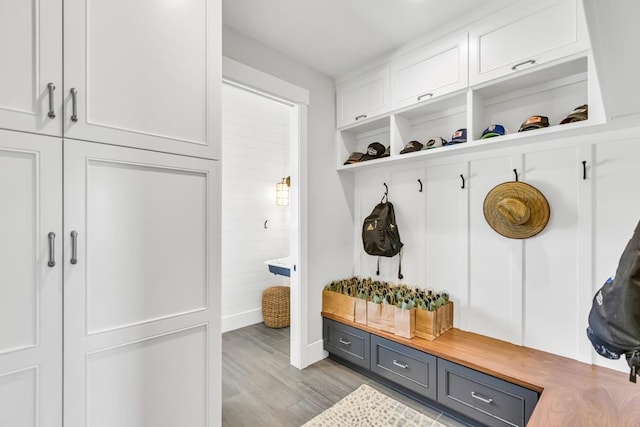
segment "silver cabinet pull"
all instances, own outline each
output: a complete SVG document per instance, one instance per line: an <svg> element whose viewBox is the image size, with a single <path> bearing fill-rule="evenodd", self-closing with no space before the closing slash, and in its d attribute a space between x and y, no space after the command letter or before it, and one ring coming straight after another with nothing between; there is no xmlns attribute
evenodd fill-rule
<svg viewBox="0 0 640 427"><path fill-rule="evenodd" d="M514 71L519 67L526 64L530 64L532 65L536 63L537 62L533 59L529 59L531 60L524 61L513 66L512 65L512 70L514 70Z"/></svg>
<svg viewBox="0 0 640 427"><path fill-rule="evenodd" d="M493 401L493 399L489 398L485 398L477 394L473 391L471 393L472 397L483 402L484 403L491 404Z"/></svg>
<svg viewBox="0 0 640 427"><path fill-rule="evenodd" d="M72 113L71 118L70 118L72 122L76 122L78 121L77 112L77 94L78 92L76 88L71 88L70 91L72 98Z"/></svg>
<svg viewBox="0 0 640 427"><path fill-rule="evenodd" d="M394 359L393 362L394 365L403 369L408 369L408 365L404 364L401 363Z"/></svg>
<svg viewBox="0 0 640 427"><path fill-rule="evenodd" d="M433 97L433 93L425 93L427 94L423 94L417 97L417 101L421 101L423 98L427 97L431 98Z"/></svg>
<svg viewBox="0 0 640 427"><path fill-rule="evenodd" d="M49 106L48 117L52 119L56 118L54 104L55 103L54 98L55 85L51 82L47 84L49 99Z"/></svg>
<svg viewBox="0 0 640 427"><path fill-rule="evenodd" d="M344 338L340 338L339 341L342 344L347 345L351 345L351 341L346 341L342 339Z"/></svg>
<svg viewBox="0 0 640 427"><path fill-rule="evenodd" d="M367 115L366 114L362 114L356 117L355 118L356 121L360 119L363 119L367 117Z"/></svg>
<svg viewBox="0 0 640 427"><path fill-rule="evenodd" d="M48 233L49 245L49 259L47 265L51 268L55 266L55 236L56 236L54 232L50 232Z"/></svg>
<svg viewBox="0 0 640 427"><path fill-rule="evenodd" d="M70 261L71 264L77 264L77 235L78 235L77 231L73 230L70 234L71 236L71 245L72 253Z"/></svg>

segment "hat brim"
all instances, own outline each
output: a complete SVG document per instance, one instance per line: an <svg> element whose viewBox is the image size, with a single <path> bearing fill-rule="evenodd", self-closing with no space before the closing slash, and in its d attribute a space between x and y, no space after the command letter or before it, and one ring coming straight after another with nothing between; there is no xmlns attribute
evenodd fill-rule
<svg viewBox="0 0 640 427"><path fill-rule="evenodd" d="M489 132L482 136L481 135L481 139L484 139L498 136L502 136L503 134L498 133L494 132Z"/></svg>
<svg viewBox="0 0 640 427"><path fill-rule="evenodd" d="M511 181L500 184L493 188L486 196L483 205L483 211L485 219L491 228L498 233L506 237L516 239L525 239L536 235L542 231L546 226L550 217L550 208L547 200L543 194L536 188L524 182ZM529 210L530 214L529 220L523 224L513 224L501 216L497 208L499 202L505 198L515 198L519 199L525 203Z"/></svg>

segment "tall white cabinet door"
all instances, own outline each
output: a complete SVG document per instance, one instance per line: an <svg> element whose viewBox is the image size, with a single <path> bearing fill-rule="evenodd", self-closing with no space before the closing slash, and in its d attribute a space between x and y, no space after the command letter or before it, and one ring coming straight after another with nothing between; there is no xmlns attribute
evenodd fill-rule
<svg viewBox="0 0 640 427"><path fill-rule="evenodd" d="M135 427L214 426L220 418L220 336L219 169L219 162L98 144L66 140L64 148L65 268L64 366L65 370L64 413L66 427L89 427L106 426Z"/></svg>
<svg viewBox="0 0 640 427"><path fill-rule="evenodd" d="M221 0L188 0L182 1L130 0L65 0L64 15L65 22L64 37L65 60L64 64L65 108L64 132L66 137L210 158L219 158L220 102L221 80ZM76 99L74 116L74 94Z"/></svg>
<svg viewBox="0 0 640 427"><path fill-rule="evenodd" d="M61 257L62 239L62 195L61 142L54 138L16 132L0 131L0 234L2 241L0 248L0 426L23 427L60 427L62 423L62 263Z"/></svg>
<svg viewBox="0 0 640 427"><path fill-rule="evenodd" d="M0 68L0 128L10 129L52 135L61 135L62 95L62 0L2 0L0 4L0 55L2 61Z"/></svg>
<svg viewBox="0 0 640 427"><path fill-rule="evenodd" d="M468 310L468 253L467 249L468 233L468 162L431 166L426 169L426 182L425 186L426 198L426 248L424 262L426 269L426 279L423 286L432 287L436 291L447 290L455 305L454 314L454 326L463 329L468 329L465 314Z"/></svg>

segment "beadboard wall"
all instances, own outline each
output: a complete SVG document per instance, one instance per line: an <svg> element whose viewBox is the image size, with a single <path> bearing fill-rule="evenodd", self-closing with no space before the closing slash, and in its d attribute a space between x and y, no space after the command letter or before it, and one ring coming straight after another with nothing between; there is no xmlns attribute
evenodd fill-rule
<svg viewBox="0 0 640 427"><path fill-rule="evenodd" d="M289 145L290 141L289 118L290 107L259 95L225 84L223 88L222 149L223 155L222 176L222 331L225 332L262 321L261 310L262 291L269 286L284 284L288 285L288 278L270 274L264 260L289 256L289 207L275 206L275 186L282 178L289 175Z"/></svg>

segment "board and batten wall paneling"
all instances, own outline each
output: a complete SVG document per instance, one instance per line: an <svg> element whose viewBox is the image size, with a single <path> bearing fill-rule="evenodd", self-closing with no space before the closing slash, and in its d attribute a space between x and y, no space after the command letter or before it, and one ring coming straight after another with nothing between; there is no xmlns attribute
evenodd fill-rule
<svg viewBox="0 0 640 427"><path fill-rule="evenodd" d="M289 106L247 91L225 84L223 88L222 189L222 332L261 321L261 299L263 290L274 285L288 285L288 278L270 274L264 260L289 256L289 207L275 206L275 184L290 174L289 155L290 134L289 127Z"/></svg>
<svg viewBox="0 0 640 427"><path fill-rule="evenodd" d="M554 353L574 359L578 358L578 340L584 338L575 336L584 323L585 319L578 319L579 287L587 285L578 283L578 194L577 187L581 178L577 147L569 147L560 149L540 151L525 154L525 173L522 180L532 185L543 193L550 205L550 219L546 228L537 235L525 240L524 265L524 278L523 345Z"/></svg>

